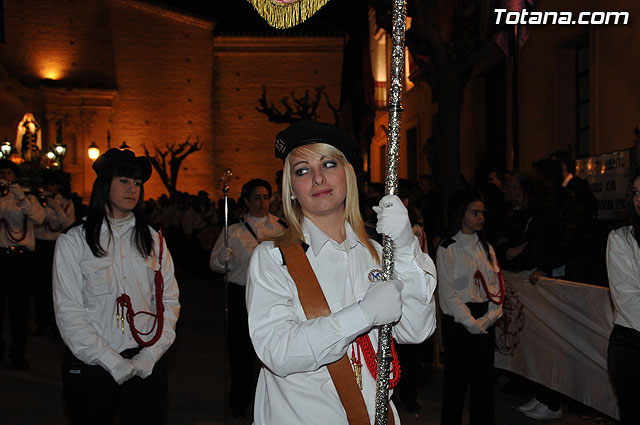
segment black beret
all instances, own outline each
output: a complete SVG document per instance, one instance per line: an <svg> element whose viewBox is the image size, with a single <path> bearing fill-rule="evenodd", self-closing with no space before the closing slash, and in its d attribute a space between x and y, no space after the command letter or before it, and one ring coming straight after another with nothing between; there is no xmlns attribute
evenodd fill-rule
<svg viewBox="0 0 640 425"><path fill-rule="evenodd" d="M360 147L352 137L344 130L334 125L315 121L302 120L292 124L276 136L275 145L275 155L284 161L289 153L297 147L310 144L323 143L333 146L342 152L350 163L355 166L361 153Z"/></svg>
<svg viewBox="0 0 640 425"><path fill-rule="evenodd" d="M140 177L145 183L150 177L152 172L152 168L149 160L143 156L136 156L132 150L126 149L111 148L97 158L93 163L92 167L98 175L106 173L111 174L117 168L126 165L133 166L140 169L142 173Z"/></svg>
<svg viewBox="0 0 640 425"><path fill-rule="evenodd" d="M13 171L15 175L19 175L19 169L17 165L12 161L8 159L4 158L6 159L0 159L0 169L10 169Z"/></svg>

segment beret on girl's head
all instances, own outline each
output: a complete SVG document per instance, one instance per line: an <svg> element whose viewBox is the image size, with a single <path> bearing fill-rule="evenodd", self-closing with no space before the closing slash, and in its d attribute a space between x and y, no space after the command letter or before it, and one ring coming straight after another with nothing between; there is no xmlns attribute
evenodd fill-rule
<svg viewBox="0 0 640 425"><path fill-rule="evenodd" d="M140 179L146 182L150 177L152 172L152 168L149 160L143 156L136 156L132 150L126 149L111 148L97 158L91 166L98 175L111 174L116 168L124 166L132 166L141 169L141 175Z"/></svg>
<svg viewBox="0 0 640 425"><path fill-rule="evenodd" d="M318 143L324 143L332 146L341 151L349 162L353 165L357 164L358 157L361 153L360 147L352 137L344 130L334 125L315 121L303 120L292 124L276 136L275 145L275 153L276 157L282 159L283 162L291 151L300 146Z"/></svg>

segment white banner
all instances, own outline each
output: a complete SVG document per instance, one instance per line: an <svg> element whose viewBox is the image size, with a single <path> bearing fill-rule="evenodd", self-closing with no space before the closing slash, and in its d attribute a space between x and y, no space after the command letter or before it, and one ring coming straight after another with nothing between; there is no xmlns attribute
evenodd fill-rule
<svg viewBox="0 0 640 425"><path fill-rule="evenodd" d="M544 278L533 286L528 280L528 274L504 272L507 294L504 305L504 318L496 329L496 346L495 367L511 371L568 396L614 418L619 419L618 404L609 378L606 361L608 341L613 325L613 310L608 288Z"/></svg>
<svg viewBox="0 0 640 425"><path fill-rule="evenodd" d="M618 219L626 217L628 213L627 206L627 194L629 190L631 169L630 150L623 150L585 158L576 159L576 175L588 181L594 196L598 199L599 205L597 219Z"/></svg>

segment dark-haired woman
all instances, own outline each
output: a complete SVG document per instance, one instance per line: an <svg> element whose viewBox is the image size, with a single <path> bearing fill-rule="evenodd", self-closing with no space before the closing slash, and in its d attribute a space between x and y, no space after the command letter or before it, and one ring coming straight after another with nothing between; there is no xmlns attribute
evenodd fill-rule
<svg viewBox="0 0 640 425"><path fill-rule="evenodd" d="M137 156L130 150L109 149L92 164L97 176L94 183L86 219L59 236L56 245L53 275L53 290L56 320L63 340L68 349L62 368L63 391L71 424L112 424L117 411L123 424L163 424L165 419L167 390L167 370L164 355L175 339L175 328L179 313L178 290L173 263L162 236L146 223L143 211L143 183L151 176L151 166L146 158Z"/></svg>
<svg viewBox="0 0 640 425"><path fill-rule="evenodd" d="M504 299L504 284L494 251L483 235L484 217L484 205L478 192L465 189L454 194L450 199L448 209L450 217L449 227L437 251L438 293L442 314L442 333L446 361L445 365L443 397L441 420L441 425L456 425L461 424L467 388L470 385L470 424L495 424L494 414L493 381L494 324L502 315L502 303Z"/></svg>
<svg viewBox="0 0 640 425"><path fill-rule="evenodd" d="M606 260L610 291L614 309L614 327L610 336L608 350L608 368L618 398L621 423L626 424L640 424L640 409L637 403L637 385L640 380L640 220L640 173L637 171L632 184L632 194L633 212L632 225L622 227L609 233Z"/></svg>
<svg viewBox="0 0 640 425"><path fill-rule="evenodd" d="M247 312L245 302L245 292L249 261L254 250L260 242L274 237L285 229L283 221L268 212L272 193L271 185L263 179L252 179L243 186L239 204L243 206L246 212L239 222L228 227L227 243L226 247L224 231L220 234L211 252L210 259L210 266L213 271L224 273L226 266L230 284L228 288L228 327L231 381L229 402L232 416L245 416L255 391L256 375L254 364L258 362L249 336Z"/></svg>

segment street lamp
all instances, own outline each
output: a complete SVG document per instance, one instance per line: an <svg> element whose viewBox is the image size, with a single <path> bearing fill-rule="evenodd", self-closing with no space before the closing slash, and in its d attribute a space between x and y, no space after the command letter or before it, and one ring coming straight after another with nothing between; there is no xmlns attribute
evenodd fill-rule
<svg viewBox="0 0 640 425"><path fill-rule="evenodd" d="M62 160L66 154L67 149L66 145L61 143L57 143L57 144L53 146L53 150L57 157L61 158Z"/></svg>
<svg viewBox="0 0 640 425"><path fill-rule="evenodd" d="M100 150L96 144L94 140L92 142L88 149L88 155L91 160L94 160L98 158L100 154Z"/></svg>
<svg viewBox="0 0 640 425"><path fill-rule="evenodd" d="M13 149L11 143L8 139L5 138L5 140L0 146L0 158L9 158Z"/></svg>

